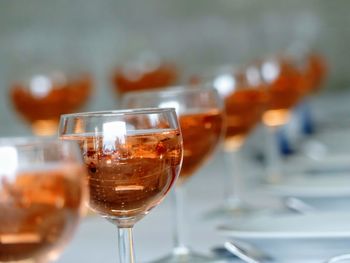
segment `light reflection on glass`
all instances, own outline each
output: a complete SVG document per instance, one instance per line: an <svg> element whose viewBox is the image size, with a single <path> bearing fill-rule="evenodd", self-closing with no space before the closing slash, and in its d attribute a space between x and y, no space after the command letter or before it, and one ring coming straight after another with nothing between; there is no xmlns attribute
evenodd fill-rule
<svg viewBox="0 0 350 263"><path fill-rule="evenodd" d="M267 62L262 65L262 74L265 81L270 82L274 81L279 75L280 73L280 69L278 65L276 63L272 62Z"/></svg>
<svg viewBox="0 0 350 263"><path fill-rule="evenodd" d="M221 75L216 78L215 79L213 84L215 89L217 89L218 92L221 97L226 97L235 90L236 86L236 82L234 78L231 74L224 74L222 75Z"/></svg>
<svg viewBox="0 0 350 263"><path fill-rule="evenodd" d="M111 122L107 122L103 124L103 135L104 149L108 151L114 151L115 149L116 140L118 140L120 144L126 143L125 142L125 138L127 130L126 127L126 123L122 121L115 121Z"/></svg>
<svg viewBox="0 0 350 263"><path fill-rule="evenodd" d="M52 88L52 83L50 79L46 76L42 75L37 75L33 77L30 82L30 88L31 92L34 96L38 98L42 98L46 96L50 91Z"/></svg>
<svg viewBox="0 0 350 263"><path fill-rule="evenodd" d="M8 178L12 176L15 177L15 173L17 169L18 163L18 156L17 152L15 148L10 146L2 146L4 147L0 147L0 175L6 175Z"/></svg>

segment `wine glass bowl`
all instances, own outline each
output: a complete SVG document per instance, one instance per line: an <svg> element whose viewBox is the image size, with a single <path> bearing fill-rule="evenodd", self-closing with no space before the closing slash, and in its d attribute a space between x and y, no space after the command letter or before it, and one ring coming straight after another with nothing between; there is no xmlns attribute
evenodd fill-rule
<svg viewBox="0 0 350 263"><path fill-rule="evenodd" d="M280 126L285 124L288 122L290 115L290 110L304 97L318 90L325 78L327 70L325 60L322 55L315 52L304 52L298 51L298 54L284 54L268 58L255 63L259 69L260 67L261 75L268 88L270 100L268 107L263 117L263 122L269 126Z"/></svg>
<svg viewBox="0 0 350 263"><path fill-rule="evenodd" d="M59 122L60 115L76 111L82 107L90 97L92 89L92 79L90 75L85 73L70 75L66 74L61 71L53 71L47 74L39 73L31 75L27 78L22 80L18 79L14 81L10 84L10 99L15 109L24 120L28 122L31 126L34 134L39 135L52 135L56 133Z"/></svg>
<svg viewBox="0 0 350 263"><path fill-rule="evenodd" d="M26 262L31 259L37 262L46 262L56 259L59 254L71 237L84 211L83 206L87 197L87 191L85 179L86 170L82 163L79 151L75 144L51 140L25 139L7 138L9 139L0 139L0 208L2 212L0 219L0 262Z"/></svg>
<svg viewBox="0 0 350 263"><path fill-rule="evenodd" d="M305 88L300 81L300 76L297 70L286 57L275 57L269 58L258 63L263 80L267 86L269 94L269 100L268 107L263 116L263 122L268 126L280 126L285 124L288 122L290 115L290 109L296 105L305 92Z"/></svg>
<svg viewBox="0 0 350 263"><path fill-rule="evenodd" d="M250 132L259 122L263 113L267 106L268 99L269 99L266 87L262 80L259 72L257 68L252 66L244 69L236 70L232 68L225 68L216 72L209 82L218 92L220 94L224 101L226 116L226 130L225 134L224 147L226 151L234 151L241 147Z"/></svg>
<svg viewBox="0 0 350 263"><path fill-rule="evenodd" d="M177 79L177 69L174 63L167 61L163 60L159 57L153 54L141 54L138 59L129 61L122 65L116 68L112 75L112 83L115 90L117 94L123 94L129 92L145 90L150 89L155 89L168 86L170 85L174 85Z"/></svg>

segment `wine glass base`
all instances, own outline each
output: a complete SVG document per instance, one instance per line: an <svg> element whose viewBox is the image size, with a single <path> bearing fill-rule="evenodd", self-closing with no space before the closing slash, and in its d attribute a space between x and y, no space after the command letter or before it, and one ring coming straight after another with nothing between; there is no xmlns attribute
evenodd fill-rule
<svg viewBox="0 0 350 263"><path fill-rule="evenodd" d="M149 262L150 263L221 263L225 262L225 261L218 259L217 259L212 256L202 255L193 251L187 249L186 253L178 253L175 249L173 253L157 260Z"/></svg>

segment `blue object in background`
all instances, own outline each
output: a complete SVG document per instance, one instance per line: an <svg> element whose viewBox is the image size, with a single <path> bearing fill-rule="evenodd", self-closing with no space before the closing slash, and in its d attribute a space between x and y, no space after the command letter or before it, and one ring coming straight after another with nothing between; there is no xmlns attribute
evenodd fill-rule
<svg viewBox="0 0 350 263"><path fill-rule="evenodd" d="M281 155L286 156L296 153L298 146L302 140L306 136L310 136L316 132L316 127L311 105L309 101L305 100L296 107L292 114L290 119L288 123L282 127L280 127L276 133L276 138L279 149Z"/></svg>
<svg viewBox="0 0 350 263"><path fill-rule="evenodd" d="M307 101L303 101L303 102L299 104L296 110L298 117L299 117L300 125L301 130L299 131L304 135L311 135L315 133L316 129L311 106L309 102Z"/></svg>
<svg viewBox="0 0 350 263"><path fill-rule="evenodd" d="M286 129L288 127L283 127L277 130L276 136L277 144L279 148L279 150L282 156L287 156L295 153L295 150L291 141L288 137L288 135Z"/></svg>

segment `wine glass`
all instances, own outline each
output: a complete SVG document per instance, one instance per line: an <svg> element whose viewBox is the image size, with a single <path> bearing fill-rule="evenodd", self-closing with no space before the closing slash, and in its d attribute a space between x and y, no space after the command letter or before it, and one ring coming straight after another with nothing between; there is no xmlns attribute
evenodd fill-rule
<svg viewBox="0 0 350 263"><path fill-rule="evenodd" d="M268 95L266 86L263 82L259 70L255 67L248 67L236 68L233 66L227 66L218 69L211 73L202 77L196 77L197 83L203 82L208 84L216 89L223 100L225 105L226 119L226 129L224 143L222 148L224 156L224 162L229 177L225 184L225 200L223 206L216 209L210 212L209 216L225 215L238 214L242 214L251 210L251 207L243 199L245 190L242 166L243 159L241 155L241 149L250 133L260 121L263 113L266 108L268 100Z"/></svg>
<svg viewBox="0 0 350 263"><path fill-rule="evenodd" d="M134 263L135 259L133 248L132 229L135 224L161 202L176 180L179 172L182 160L182 137L179 128L175 110L171 108L163 109L153 108L155 109L142 109L81 113L62 115L60 123L59 135L64 140L73 140L79 143L85 164L88 169L88 182L90 193L90 208L117 226L119 235L119 255L121 263Z"/></svg>
<svg viewBox="0 0 350 263"><path fill-rule="evenodd" d="M288 147L288 143L281 129L284 125L288 123L290 119L292 109L304 98L317 90L324 78L326 71L325 63L322 58L315 53L310 53L309 56L300 54L298 55L285 54L268 58L259 62L255 65L260 69L261 75L269 90L269 99L268 107L263 116L263 122L268 131L267 133L266 144L267 181L271 183L279 182L283 173L282 159L277 139Z"/></svg>
<svg viewBox="0 0 350 263"><path fill-rule="evenodd" d="M79 150L76 144L54 140L31 138L0 138L0 209L2 214L0 218L0 262L49 262L55 260L59 255L64 247L71 238L84 212L84 204L87 198L87 190L85 178L86 170L82 162Z"/></svg>
<svg viewBox="0 0 350 263"><path fill-rule="evenodd" d="M73 48L64 41L63 42L55 38L55 43L48 43L42 48L30 46L31 47L14 48L12 59L7 81L9 101L18 115L30 126L33 134L39 136L49 136L56 135L60 116L62 114L75 112L83 107L87 102L91 95L93 88L93 81L89 66L80 50ZM43 44L39 42L37 45Z"/></svg>
<svg viewBox="0 0 350 263"><path fill-rule="evenodd" d="M262 119L267 131L265 140L266 150L265 154L267 171L266 180L271 183L275 183L280 181L282 177L282 159L278 142L278 140L285 141L281 132L281 128L290 121L291 111L305 94L305 88L304 83L301 82L300 74L296 68L286 56L273 56L252 64L251 66L259 69L263 81L267 87L269 96L269 101L267 105L267 108L264 113Z"/></svg>
<svg viewBox="0 0 350 263"><path fill-rule="evenodd" d="M216 148L219 144L223 130L224 117L223 112L222 103L217 93L214 89L201 87L197 88L185 87L173 87L155 91L149 91L129 93L124 95L121 102L122 106L130 108L155 106L158 107L173 107L176 109L178 116L184 143L184 159L179 178L173 192L175 226L174 224L174 234L175 246L171 254L155 262L211 262L211 258L196 253L191 250L185 240L186 230L186 223L183 210L184 194L183 186L188 179L200 168L213 153Z"/></svg>

